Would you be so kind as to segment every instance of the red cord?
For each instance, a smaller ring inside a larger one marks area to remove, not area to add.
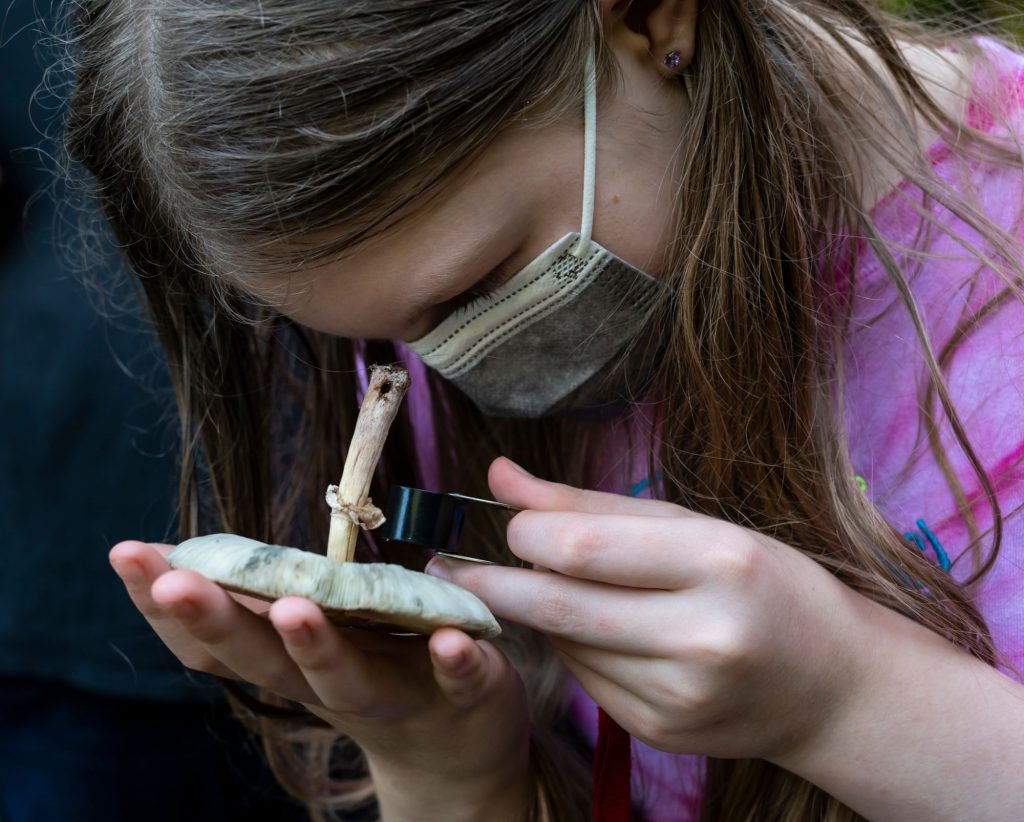
[[[593,767],[593,822],[630,822],[630,796],[631,736],[599,707],[598,712],[598,734]]]

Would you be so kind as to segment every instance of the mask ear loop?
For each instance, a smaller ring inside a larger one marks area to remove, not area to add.
[[[584,169],[582,215],[580,237],[573,254],[578,257],[584,256],[588,250],[591,243],[595,198],[596,174],[596,126],[597,92],[595,47],[592,43],[587,52],[584,97]]]
[[[586,60],[584,99],[584,169],[582,215],[579,241],[572,253],[577,257],[584,257],[591,243],[596,192],[597,88],[595,47],[592,43],[588,49]],[[681,76],[684,91],[692,105],[695,100],[696,80],[688,68]]]

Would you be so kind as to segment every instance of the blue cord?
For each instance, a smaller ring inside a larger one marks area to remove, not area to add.
[[[633,497],[637,497],[649,488],[652,484],[652,478],[649,476],[634,484],[629,493],[629,496]],[[654,482],[660,482],[663,477],[663,472],[658,472],[654,477]]]
[[[941,569],[945,571],[949,571],[951,564],[948,554],[937,537],[928,527],[923,519],[919,519],[915,522],[919,529],[923,532],[928,543],[935,554]],[[927,553],[927,548],[924,541],[918,533],[908,532],[903,535],[915,544],[921,553]]]
[[[924,534],[936,555],[942,570],[947,571],[951,568],[951,563],[948,555],[944,548],[934,533],[928,528],[923,519],[919,519],[915,522],[918,527]]]
[[[904,534],[907,539],[915,543],[918,549],[922,553],[926,553],[926,547],[920,536],[916,533],[912,532],[908,532]]]

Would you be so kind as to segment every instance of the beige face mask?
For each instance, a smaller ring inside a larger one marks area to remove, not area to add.
[[[588,57],[585,102],[585,132],[583,222],[579,232],[564,236],[499,288],[464,310],[456,311],[425,336],[408,345],[429,366],[454,383],[486,414],[505,417],[536,418],[560,414],[612,417],[642,390],[650,373],[655,346],[642,337],[662,288],[658,281],[623,261],[591,239],[595,192],[596,150],[596,70],[593,49]]]

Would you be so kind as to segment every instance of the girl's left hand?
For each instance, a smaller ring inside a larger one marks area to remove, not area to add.
[[[668,503],[576,489],[536,479],[503,458],[492,465],[489,480],[496,499],[524,509],[508,525],[508,546],[519,558],[557,573],[436,559],[427,570],[475,592],[498,616],[535,628],[551,638],[567,667],[599,705],[632,735],[657,749],[722,757],[782,758],[810,742],[858,688],[859,651],[869,640],[857,631],[865,605],[872,605],[797,550],[755,532]]]

